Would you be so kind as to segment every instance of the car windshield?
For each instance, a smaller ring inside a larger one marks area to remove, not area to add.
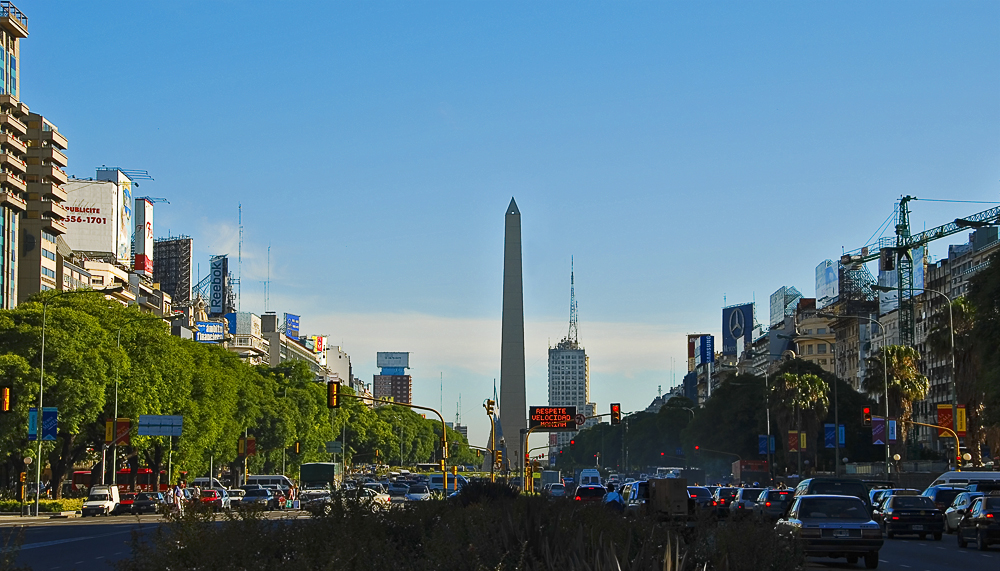
[[[106,494],[93,494],[88,497],[88,501],[108,501],[110,497]]]
[[[564,485],[562,484],[554,484],[551,486],[551,490],[560,490],[560,491],[564,490]]]
[[[126,493],[122,495],[122,499],[125,500],[134,500],[138,494],[134,493]]]
[[[822,495],[824,494],[853,496],[866,499],[870,497],[863,484],[859,482],[814,482],[809,491],[810,494]]]
[[[718,493],[718,498],[730,499],[734,498],[739,491],[735,488],[719,488]]]
[[[155,499],[155,495],[151,494],[143,493],[141,493],[136,496],[135,500],[141,501]]]
[[[741,498],[744,500],[756,500],[764,490],[757,488],[748,488],[742,490],[742,494]]]
[[[258,496],[265,497],[269,495],[269,491],[262,489],[257,489],[255,490],[249,490],[246,492],[246,496]]]
[[[985,499],[986,505],[986,509],[991,510],[995,510],[1000,509],[1000,497],[993,497]]]
[[[772,502],[777,501],[789,501],[792,497],[792,491],[783,490],[781,491],[769,491],[767,495],[767,500]]]
[[[408,490],[408,493],[413,494],[429,493],[428,486],[421,484],[411,485]]]
[[[898,509],[934,509],[935,505],[930,498],[919,496],[894,496],[891,500],[891,507]]]
[[[603,497],[606,493],[605,488],[601,487],[580,487],[577,491],[576,495],[582,498],[585,497]]]
[[[699,498],[706,499],[711,497],[711,494],[707,488],[697,487],[689,487],[688,489],[689,497],[694,498]]]
[[[824,498],[806,497],[801,500],[798,511],[799,519],[869,519],[868,511],[864,503],[854,498]]]

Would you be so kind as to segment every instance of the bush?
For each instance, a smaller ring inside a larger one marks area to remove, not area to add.
[[[83,498],[68,498],[59,500],[41,500],[39,504],[39,512],[56,513],[64,511],[78,511],[82,509]],[[2,500],[0,503],[0,512],[20,512],[22,504],[18,501],[12,500]],[[23,505],[34,505],[34,501],[30,500]]]

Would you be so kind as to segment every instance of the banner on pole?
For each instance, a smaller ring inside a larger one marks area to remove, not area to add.
[[[788,445],[788,452],[799,452],[799,444],[800,443],[798,431],[789,430],[787,439]]]
[[[885,418],[875,417],[872,420],[872,445],[884,445],[886,441],[885,431],[886,431]]]
[[[806,450],[808,449],[807,440],[807,432],[803,431],[799,433],[800,441],[800,449],[802,450]]]
[[[33,407],[29,408],[28,425],[28,440],[33,441],[38,440],[38,427],[37,408]]]
[[[953,424],[952,411],[952,405],[937,404],[938,422],[936,423],[940,426],[951,428]],[[938,434],[939,437],[948,437],[952,435],[947,431],[939,429]]]
[[[42,410],[42,441],[54,441],[57,439],[58,425],[58,409],[55,407],[44,407]]]
[[[890,444],[896,443],[898,439],[897,430],[897,420],[891,417],[888,421],[888,439]]]
[[[767,455],[768,451],[768,439],[767,435],[758,435],[758,447],[760,455]]]
[[[836,436],[836,432],[834,424],[830,423],[826,423],[824,426],[824,446],[829,449],[836,447],[836,442],[835,440]]]

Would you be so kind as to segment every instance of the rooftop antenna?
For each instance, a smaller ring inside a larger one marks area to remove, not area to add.
[[[264,283],[264,309],[266,313],[268,310],[269,299],[270,277],[270,256],[271,246],[269,242],[267,253],[267,277]]]
[[[440,372],[440,409],[443,410],[443,372]]]
[[[242,257],[243,234],[242,215],[242,206],[239,202],[239,235],[238,258],[237,296],[237,310],[240,311],[241,307],[241,291]]]
[[[577,304],[575,298],[574,258],[575,257],[571,256],[571,292],[569,329],[567,337],[574,349],[578,344],[578,321]]]

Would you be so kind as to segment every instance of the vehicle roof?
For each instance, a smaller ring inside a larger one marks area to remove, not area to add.
[[[819,498],[826,499],[851,499],[863,502],[864,501],[856,496],[850,495],[819,494],[806,494],[804,495],[800,495],[797,499]]]

